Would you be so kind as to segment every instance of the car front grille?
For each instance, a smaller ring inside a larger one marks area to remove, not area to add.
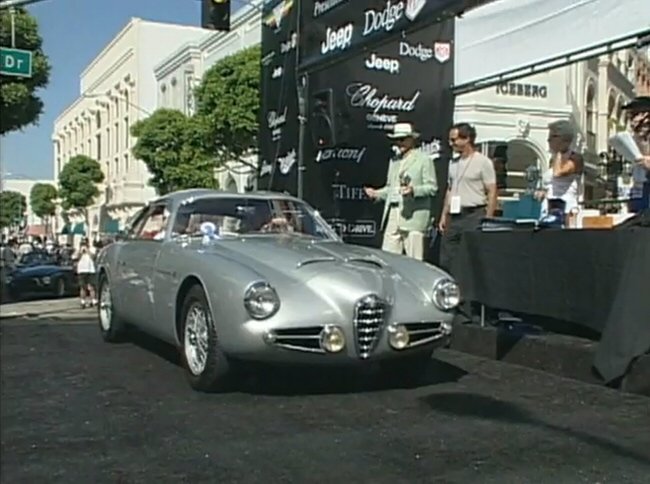
[[[365,359],[369,358],[376,345],[380,335],[380,331],[383,326],[386,315],[386,306],[385,302],[375,295],[368,295],[358,301],[355,306],[354,315],[354,325],[355,339],[360,358]]]

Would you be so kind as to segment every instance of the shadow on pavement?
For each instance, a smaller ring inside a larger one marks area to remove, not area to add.
[[[456,366],[433,358],[423,378],[416,383],[382,380],[374,365],[345,368],[302,367],[298,368],[283,366],[248,364],[238,364],[236,382],[232,391],[255,394],[280,396],[370,392],[394,389],[405,389],[431,385],[456,382],[468,373]],[[132,329],[125,343],[130,342],[176,366],[181,365],[179,352],[176,348],[137,330]]]
[[[551,424],[538,419],[522,408],[512,403],[501,401],[485,395],[461,392],[446,392],[433,394],[422,398],[429,408],[435,411],[462,417],[486,419],[509,423],[527,425],[552,431],[562,434],[567,437],[578,439],[589,445],[602,448],[604,450],[646,465],[650,464],[650,458],[648,454],[625,448],[606,439],[577,430]]]

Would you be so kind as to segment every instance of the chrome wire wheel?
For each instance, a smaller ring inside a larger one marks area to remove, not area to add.
[[[208,358],[209,343],[208,324],[208,317],[204,308],[198,303],[194,303],[190,308],[187,314],[185,322],[184,341],[184,348],[185,358],[192,374],[197,376],[202,374],[205,370]]]
[[[113,314],[112,309],[112,305],[111,294],[109,285],[106,281],[101,287],[101,290],[99,304],[99,311],[100,325],[104,331],[109,331],[111,328]]]

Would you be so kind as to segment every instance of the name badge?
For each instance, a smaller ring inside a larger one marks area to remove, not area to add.
[[[459,195],[455,195],[451,197],[450,204],[450,214],[454,214],[454,215],[462,213],[461,212],[461,199]]]

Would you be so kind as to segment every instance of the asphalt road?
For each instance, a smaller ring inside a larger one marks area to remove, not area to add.
[[[381,483],[385,482],[496,483],[643,483],[650,474],[650,399],[563,379],[536,371],[442,350],[432,363],[427,384],[416,388],[388,388],[375,384],[366,374],[344,380],[339,374],[266,372],[244,382],[240,391],[218,395],[197,394],[190,390],[169,352],[140,337],[137,344],[108,345],[102,342],[93,322],[3,321],[1,328],[1,479],[2,483],[131,483],[201,482],[212,483]]]

